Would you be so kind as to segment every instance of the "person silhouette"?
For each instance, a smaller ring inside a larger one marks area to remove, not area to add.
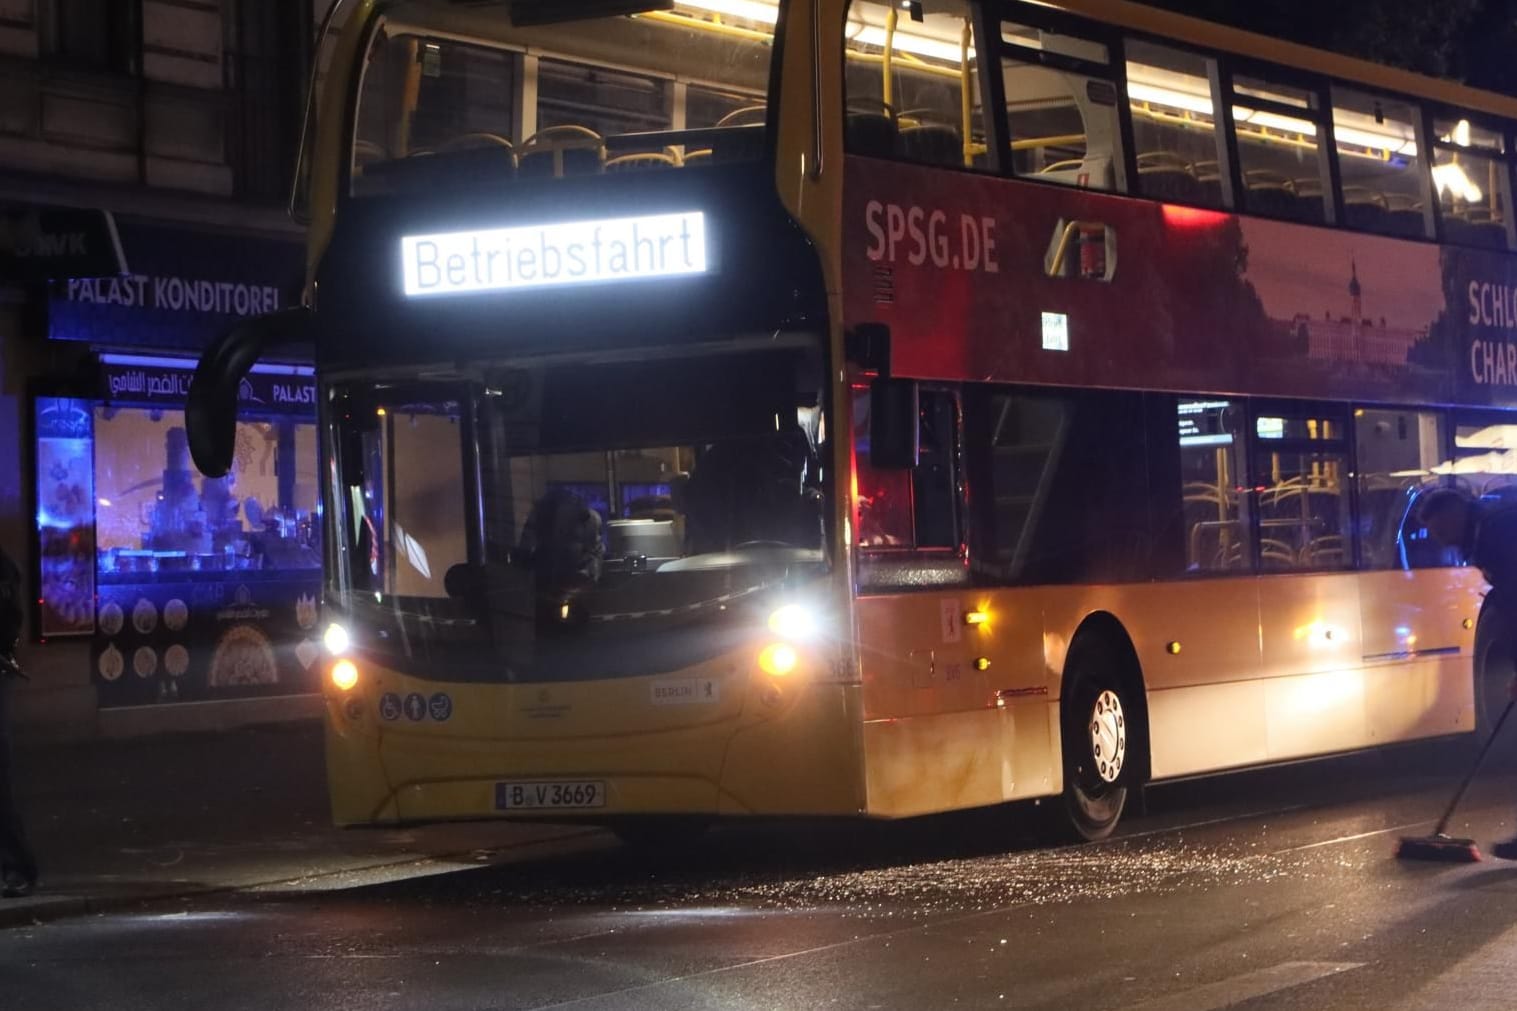
[[[23,623],[21,578],[19,568],[0,547],[0,897],[24,897],[34,890],[37,878],[37,866],[35,856],[27,840],[15,799],[10,731],[10,696],[16,681],[24,677],[15,654]]]

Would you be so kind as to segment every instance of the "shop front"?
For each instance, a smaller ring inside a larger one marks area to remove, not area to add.
[[[260,366],[241,384],[236,464],[226,478],[206,479],[191,464],[183,410],[198,352],[236,319],[289,305],[300,266],[300,247],[294,243],[120,223],[121,240],[132,273],[119,277],[58,282],[48,296],[48,336],[71,365],[35,382],[32,398],[38,603],[31,628],[45,644],[71,639],[88,644],[90,671],[102,717],[124,708],[298,696],[317,691],[320,562],[315,380],[308,364],[297,360]]]

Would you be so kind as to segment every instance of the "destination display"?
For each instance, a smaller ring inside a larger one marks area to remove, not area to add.
[[[708,269],[707,233],[703,212],[682,213],[402,237],[401,242],[404,293],[412,297],[463,294],[551,286],[653,279],[706,273]]]
[[[877,321],[891,327],[892,369],[899,375],[926,379],[974,376],[996,381],[1301,397],[1517,406],[1517,255],[1236,215],[1033,183],[850,157],[845,172],[845,315],[848,326]]]

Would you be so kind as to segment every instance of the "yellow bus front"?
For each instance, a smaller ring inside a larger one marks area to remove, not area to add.
[[[776,165],[785,134],[775,95],[784,7],[722,4],[459,4],[440,0],[361,3],[342,30],[319,131],[352,131],[351,157],[326,165],[317,146],[313,194],[333,193],[330,216],[315,207],[313,303],[326,444],[328,761],[335,818],[341,824],[498,817],[858,813],[864,808],[859,690],[843,525],[846,454],[828,423],[837,358],[820,258],[781,200]]]

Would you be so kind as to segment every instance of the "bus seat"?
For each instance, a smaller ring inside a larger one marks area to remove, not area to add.
[[[1313,194],[1297,194],[1296,199],[1296,206],[1295,220],[1306,223],[1326,223],[1326,213],[1322,194],[1318,192]]]
[[[1164,150],[1141,152],[1137,157],[1136,161],[1139,171],[1165,169],[1181,171],[1192,175],[1192,165],[1176,152]]]
[[[1345,222],[1349,227],[1384,233],[1390,229],[1387,220],[1388,213],[1379,203],[1365,202],[1349,202],[1344,206]]]
[[[1343,567],[1346,563],[1347,557],[1343,536],[1339,535],[1327,535],[1313,538],[1302,553],[1301,563],[1306,567],[1315,568]]]
[[[512,178],[516,175],[517,163],[513,146],[509,140],[496,134],[477,132],[464,134],[450,139],[437,147],[433,165],[440,173],[452,178],[462,175],[479,176],[489,179]]]
[[[1324,193],[1324,187],[1321,179],[1316,177],[1295,178],[1292,182],[1292,190],[1300,197],[1310,197],[1320,201]]]
[[[899,152],[907,160],[937,165],[962,166],[964,161],[963,142],[959,130],[940,124],[924,123],[920,125],[905,127],[899,132]]]
[[[739,108],[722,116],[715,125],[719,128],[761,126],[767,123],[768,107],[761,105],[754,105]]]
[[[1245,195],[1245,207],[1248,212],[1296,220],[1300,212],[1298,197],[1284,186],[1268,184],[1255,184],[1249,186]]]
[[[1422,210],[1409,208],[1387,211],[1384,231],[1392,235],[1410,237],[1426,237],[1426,223]]]
[[[1265,568],[1286,569],[1295,568],[1297,562],[1295,552],[1288,543],[1275,539],[1263,538],[1260,542],[1260,549],[1261,559]]]
[[[1454,243],[1484,248],[1503,249],[1507,248],[1507,239],[1505,227],[1498,222],[1471,222],[1450,218],[1444,220],[1444,233],[1447,240]]]
[[[1208,206],[1217,207],[1222,207],[1224,203],[1222,187],[1219,176],[1206,179],[1197,179],[1202,193],[1202,198],[1201,202]]]
[[[850,153],[879,158],[891,158],[895,155],[898,138],[898,128],[894,118],[883,112],[849,112],[846,119],[846,148]]]
[[[603,169],[605,154],[602,138],[594,131],[582,126],[564,125],[546,128],[533,135],[524,145],[518,161],[518,171],[521,176],[529,178],[546,178],[600,173]]]
[[[1145,196],[1165,201],[1189,204],[1207,204],[1206,189],[1187,171],[1165,167],[1139,168],[1139,191]]]
[[[604,167],[607,172],[619,172],[652,169],[674,168],[681,166],[681,162],[674,154],[659,152],[643,152],[614,157],[607,160]]]
[[[729,134],[718,137],[712,144],[711,162],[725,163],[756,160],[764,155],[765,131],[761,128],[768,122],[768,109],[760,104],[736,109],[722,117],[716,124],[716,128],[731,129]]]

